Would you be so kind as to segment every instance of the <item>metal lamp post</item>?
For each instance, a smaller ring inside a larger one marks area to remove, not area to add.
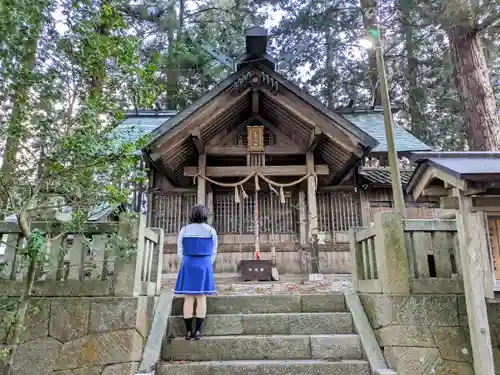
[[[404,219],[406,216],[406,212],[400,174],[399,166],[395,144],[394,133],[394,123],[391,108],[388,87],[385,65],[381,45],[379,29],[376,16],[376,3],[372,0],[370,6],[362,10],[365,16],[369,21],[369,26],[367,29],[367,35],[375,50],[378,74],[379,76],[380,92],[383,109],[386,138],[388,153],[388,158],[392,183],[393,198],[396,210]]]

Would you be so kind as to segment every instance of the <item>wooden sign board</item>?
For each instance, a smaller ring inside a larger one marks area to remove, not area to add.
[[[247,126],[248,144],[248,151],[252,153],[253,152],[264,152],[264,126]]]

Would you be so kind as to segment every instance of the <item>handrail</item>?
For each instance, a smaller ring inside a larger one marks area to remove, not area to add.
[[[398,375],[395,371],[388,368],[387,364],[376,338],[367,316],[357,293],[353,292],[346,292],[345,295],[346,304],[352,316],[355,329],[360,338],[361,342],[363,348],[373,374],[376,375]]]
[[[153,315],[153,320],[147,340],[143,350],[143,354],[140,363],[136,372],[136,375],[154,375],[156,371],[156,368],[160,360],[163,341],[167,332],[168,322],[171,314],[173,297],[172,292],[161,292],[158,302]]]

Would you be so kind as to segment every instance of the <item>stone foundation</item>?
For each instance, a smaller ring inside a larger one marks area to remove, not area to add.
[[[360,298],[383,352],[390,367],[397,371],[398,375],[474,375],[472,364],[472,353],[469,336],[465,300],[464,295],[402,295],[360,294]],[[495,363],[496,374],[500,374],[500,304],[488,304],[488,312]]]
[[[155,297],[105,297],[33,298],[30,303],[25,329],[15,358],[13,375],[134,375],[141,357],[144,344],[148,335],[154,309]],[[3,341],[5,334],[5,327],[0,327],[0,337]]]

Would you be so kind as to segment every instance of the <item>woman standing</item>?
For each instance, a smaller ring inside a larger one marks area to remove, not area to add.
[[[180,267],[174,292],[175,294],[184,295],[184,303],[183,312],[186,328],[186,340],[193,338],[198,341],[201,337],[201,329],[206,313],[206,295],[215,294],[215,285],[213,271],[213,265],[216,255],[218,244],[217,235],[215,229],[206,223],[208,219],[206,209],[203,205],[195,205],[192,209],[190,219],[190,223],[181,229],[178,238],[178,254],[180,261]],[[196,299],[196,319],[194,333],[193,331],[194,309],[194,303]]]

